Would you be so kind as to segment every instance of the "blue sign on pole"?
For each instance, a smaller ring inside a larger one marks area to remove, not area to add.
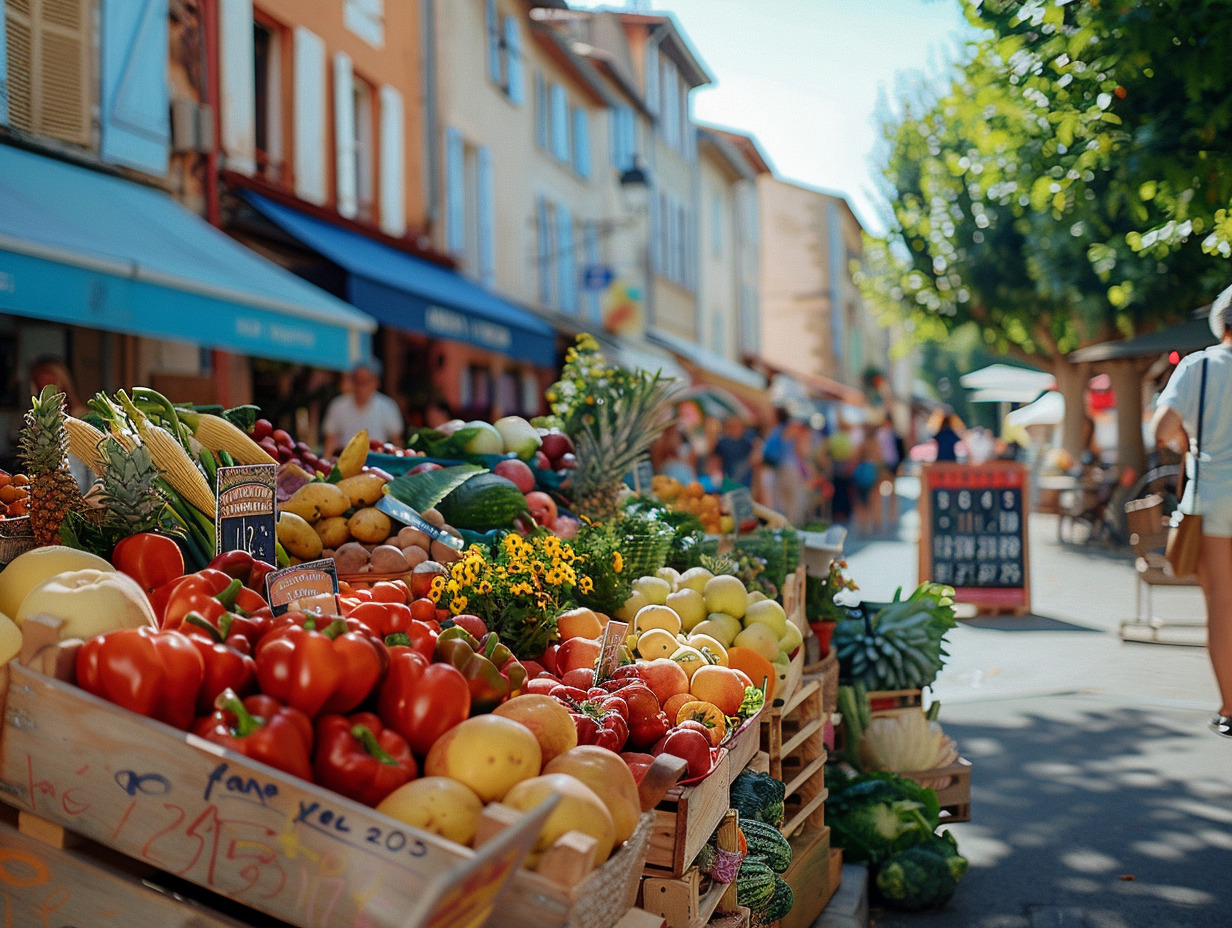
[[[603,265],[587,265],[583,272],[583,288],[589,291],[601,291],[607,288],[614,278],[614,273],[611,267]]]

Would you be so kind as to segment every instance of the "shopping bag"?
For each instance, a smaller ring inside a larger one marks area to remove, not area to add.
[[[1178,578],[1192,576],[1196,570],[1202,531],[1202,516],[1198,514],[1175,513],[1173,518],[1173,522],[1169,532],[1165,555],[1173,575]]]

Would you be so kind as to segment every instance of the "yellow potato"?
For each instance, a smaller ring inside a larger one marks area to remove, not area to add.
[[[336,463],[340,473],[345,479],[359,474],[367,459],[369,451],[369,435],[366,429],[358,432],[349,440],[339,455]]]
[[[279,513],[277,528],[277,538],[289,554],[303,561],[319,558],[324,547],[320,537],[310,524],[300,516],[285,509]]]
[[[350,531],[347,525],[348,520],[342,515],[322,519],[314,524],[313,528],[321,539],[323,545],[327,548],[337,548],[351,539]]]
[[[387,481],[378,474],[368,472],[345,478],[338,483],[337,487],[348,497],[351,507],[358,509],[372,506],[382,497],[382,489]]]
[[[300,488],[285,502],[280,505],[280,511],[290,512],[311,523],[321,519],[343,515],[351,506],[350,501],[345,493],[336,485],[323,482],[312,482]]]
[[[378,544],[385,541],[389,537],[392,525],[390,518],[382,512],[374,508],[369,507],[360,509],[351,516],[347,524],[351,535],[358,541],[371,544]]]

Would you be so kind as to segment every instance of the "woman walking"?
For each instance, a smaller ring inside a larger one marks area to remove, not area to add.
[[[1232,583],[1228,582],[1232,574],[1232,416],[1227,415],[1227,404],[1232,398],[1232,286],[1215,298],[1210,315],[1210,326],[1220,343],[1182,359],[1160,397],[1154,420],[1155,443],[1179,452],[1188,449],[1186,483],[1179,510],[1202,515],[1202,533],[1196,574],[1206,599],[1208,650],[1222,702],[1210,725],[1218,734],[1232,738]],[[1205,409],[1200,429],[1198,419],[1200,407]],[[1200,431],[1201,449],[1193,441]],[[1195,463],[1195,451],[1200,451],[1200,459]]]

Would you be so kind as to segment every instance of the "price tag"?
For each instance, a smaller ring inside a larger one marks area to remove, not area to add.
[[[330,557],[271,572],[266,579],[267,600],[274,615],[280,615],[290,610],[334,614],[338,611],[336,598],[339,588],[335,561]]]
[[[610,620],[605,627],[595,676],[596,684],[608,679],[620,664],[620,648],[624,645],[629,627],[628,623],[615,620]]]
[[[245,550],[255,559],[271,565],[276,564],[276,518],[275,503],[276,465],[269,464],[220,467],[216,473],[216,554],[234,550]]]
[[[633,490],[639,496],[649,492],[652,486],[653,466],[649,458],[640,459],[626,477],[625,481]]]
[[[748,488],[742,487],[724,494],[724,500],[728,511],[733,518],[734,533],[755,529],[758,521],[751,494]]]

